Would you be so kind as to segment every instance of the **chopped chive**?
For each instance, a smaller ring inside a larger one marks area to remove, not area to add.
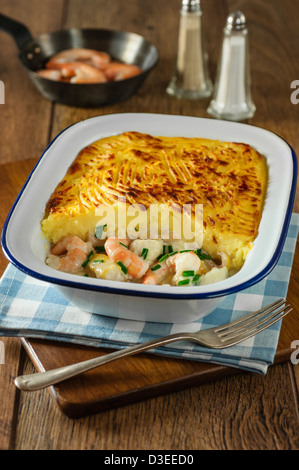
[[[92,262],[97,263],[102,263],[105,261],[103,260],[95,260]]]
[[[168,253],[172,253],[173,252],[173,248],[172,245],[169,245],[168,248]]]
[[[198,285],[199,277],[200,279],[200,274],[196,274],[193,278],[192,280],[192,284],[197,285]]]
[[[178,282],[178,286],[185,285],[189,284],[190,280],[191,279],[184,279],[186,280],[182,280]]]
[[[198,250],[194,250],[194,251],[200,259],[204,260],[205,259],[210,259],[212,258],[208,255],[204,253],[203,254],[201,249],[196,249]]]
[[[168,258],[169,255],[168,254],[164,254],[166,255],[162,255],[159,259],[159,262],[161,262]]]
[[[185,270],[187,271],[183,271],[182,275],[183,277],[187,277],[194,276],[194,270]]]
[[[143,259],[147,259],[146,258],[148,254],[148,249],[147,248],[143,248],[141,255]]]
[[[95,249],[96,253],[105,253],[105,247],[103,246],[96,246]]]
[[[128,246],[121,242],[118,243],[128,249]]]
[[[91,257],[94,253],[92,250],[88,255],[86,261],[82,263],[81,267],[82,265],[82,267],[86,267],[89,262]]]
[[[168,253],[167,253],[163,255],[163,254],[158,257],[159,262],[161,262],[168,258],[168,257],[173,256],[173,255],[179,253],[176,251]]]
[[[160,266],[162,265],[158,264],[152,267],[151,268],[152,271],[154,271],[162,267]]]
[[[178,253],[177,251],[171,251],[173,252],[169,252],[168,255],[169,257],[174,255]]]
[[[121,261],[117,261],[117,263],[121,268],[124,273],[127,274],[128,270]]]
[[[95,231],[95,236],[96,238],[101,239],[102,237],[103,232],[105,227],[107,227],[107,224],[103,225],[96,226]]]
[[[180,253],[190,252],[193,250],[181,250]]]
[[[90,276],[86,273],[85,272],[84,277],[88,277]]]
[[[163,245],[163,253],[161,254],[165,255],[166,253],[166,245]]]

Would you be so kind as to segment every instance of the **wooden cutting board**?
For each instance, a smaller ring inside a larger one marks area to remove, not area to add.
[[[49,388],[51,394],[60,410],[70,418],[77,418],[97,413],[101,411],[126,405],[135,402],[184,389],[239,374],[244,372],[235,368],[216,365],[186,360],[180,360],[148,354],[141,354],[114,362],[85,373]],[[22,338],[22,343],[26,350],[37,371],[43,371],[84,360],[111,352],[113,351],[73,345]],[[283,320],[282,335],[292,338],[299,338],[299,315],[293,312]],[[290,341],[287,348],[283,348],[280,340],[280,346],[275,357],[275,363],[289,361],[291,352],[295,350],[290,348]],[[293,329],[297,324],[297,330]]]
[[[145,353],[116,361],[85,373],[49,388],[52,395],[59,409],[70,418],[77,418],[96,413],[110,408],[122,406],[131,403],[231,376],[245,372],[235,368],[172,358]],[[27,339],[23,337],[22,342],[31,360],[38,371],[44,371],[112,352],[112,350],[92,348],[61,343]],[[283,319],[275,361],[277,363],[289,361],[291,353],[295,350],[291,348],[292,341],[299,339],[299,300],[298,296],[299,268],[299,242],[297,245],[287,299],[294,309],[288,316]]]
[[[68,380],[49,389],[59,409],[66,415],[71,418],[81,417],[99,412],[104,410],[187,388],[242,373],[239,369],[191,361],[168,358],[144,353],[146,354],[131,357],[111,363]],[[22,342],[31,360],[38,371],[48,370],[112,352],[112,350],[98,349],[55,342],[35,340],[23,338]],[[288,300],[295,310],[283,320],[275,361],[277,363],[290,360],[290,354],[294,351],[291,347],[292,340],[299,339],[299,260],[299,243],[297,243],[288,295]],[[2,209],[0,216],[0,221],[2,226],[11,206],[36,160],[33,159],[1,166],[0,179],[0,205]],[[0,259],[0,268],[2,273],[8,263],[2,253]]]

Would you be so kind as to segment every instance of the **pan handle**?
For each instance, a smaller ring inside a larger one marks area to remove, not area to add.
[[[0,13],[0,29],[8,33],[13,37],[21,51],[27,43],[33,39],[31,34],[27,27],[21,23],[10,18]]]

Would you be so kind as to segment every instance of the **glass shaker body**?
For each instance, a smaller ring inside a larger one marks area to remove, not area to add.
[[[254,115],[256,108],[251,99],[251,88],[248,39],[248,31],[244,23],[242,28],[235,30],[229,26],[224,29],[224,34],[220,61],[218,67],[213,99],[208,107],[207,112],[217,118],[236,121],[242,120],[250,118]]]
[[[212,84],[208,72],[208,56],[205,50],[204,43],[204,37],[202,23],[202,14],[199,1],[191,1],[189,2],[183,1],[180,17],[176,63],[174,75],[167,88],[167,93],[179,98],[196,99],[207,97],[211,95],[212,91]]]

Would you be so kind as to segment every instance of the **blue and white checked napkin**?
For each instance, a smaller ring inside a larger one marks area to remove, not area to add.
[[[28,276],[9,264],[0,282],[0,336],[15,336],[63,341],[83,345],[120,349],[132,344],[146,341],[179,331],[194,331],[225,323],[256,310],[282,297],[286,297],[298,232],[299,214],[293,214],[284,248],[277,265],[267,278],[248,289],[236,294],[227,296],[213,312],[198,321],[184,325],[180,324],[158,323],[124,320],[92,314],[82,311],[72,305],[51,285]],[[214,350],[204,348],[190,342],[176,342],[150,352],[183,359],[201,361],[228,366],[265,374],[269,365],[273,363],[279,336],[281,321],[256,336],[228,349]]]

